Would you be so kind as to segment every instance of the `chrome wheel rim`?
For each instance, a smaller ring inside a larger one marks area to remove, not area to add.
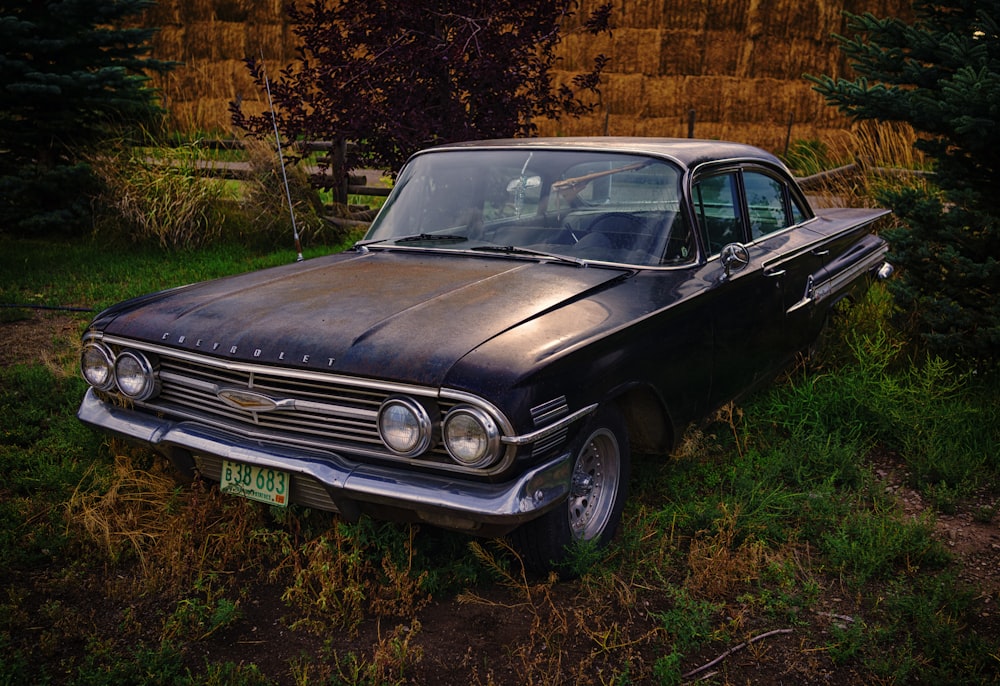
[[[613,512],[617,495],[620,470],[620,449],[615,435],[609,429],[603,428],[593,432],[581,450],[574,465],[571,488],[568,504],[569,525],[574,539],[589,540],[599,537],[604,533]]]

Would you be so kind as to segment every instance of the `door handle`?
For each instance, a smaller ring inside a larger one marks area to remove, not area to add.
[[[829,255],[830,251],[829,249],[817,249],[819,250],[814,250],[810,253],[814,256],[820,257]]]
[[[765,275],[772,278],[781,276],[785,274],[787,270],[781,269],[782,270],[770,271],[765,271]]]

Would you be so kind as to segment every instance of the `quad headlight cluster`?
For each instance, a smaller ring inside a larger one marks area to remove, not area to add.
[[[90,342],[84,345],[81,355],[81,371],[87,382],[96,389],[104,391],[117,391],[127,398],[140,401],[154,397],[159,392],[159,382],[155,363],[143,353],[127,350],[116,355],[104,345],[96,342]]]
[[[452,459],[463,467],[476,468],[485,467],[496,461],[501,453],[500,431],[497,424],[486,412],[470,405],[460,405],[453,408],[446,414],[441,423],[441,440]],[[416,400],[404,397],[391,397],[383,403],[378,414],[378,428],[381,439],[390,450],[401,456],[415,456],[425,451],[432,445],[434,438],[434,422],[427,408]]]

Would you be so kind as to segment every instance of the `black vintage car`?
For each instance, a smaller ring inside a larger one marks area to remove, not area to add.
[[[504,140],[447,145],[412,156],[364,240],[345,253],[160,292],[114,306],[97,316],[83,338],[82,371],[91,386],[78,413],[83,422],[148,445],[231,492],[280,506],[292,503],[358,516],[417,521],[485,536],[513,533],[529,564],[544,569],[575,539],[606,543],[617,527],[628,486],[630,450],[666,454],[689,423],[769,377],[816,338],[834,304],[887,271],[885,243],[870,231],[882,210],[838,209],[815,213],[779,159],[751,146],[711,141],[601,138]]]

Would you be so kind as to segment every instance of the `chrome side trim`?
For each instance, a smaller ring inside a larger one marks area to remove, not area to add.
[[[594,403],[574,412],[558,421],[534,432],[517,436],[502,437],[502,443],[513,445],[523,445],[533,443],[561,430],[583,417],[594,412],[597,408],[598,404]]]
[[[881,271],[884,264],[884,256],[888,251],[888,245],[882,245],[879,249],[850,267],[839,272],[830,278],[819,283],[815,283],[812,276],[808,278],[804,294],[801,299],[785,311],[789,315],[808,306],[818,304],[832,295],[844,289],[857,279],[873,271]]]

